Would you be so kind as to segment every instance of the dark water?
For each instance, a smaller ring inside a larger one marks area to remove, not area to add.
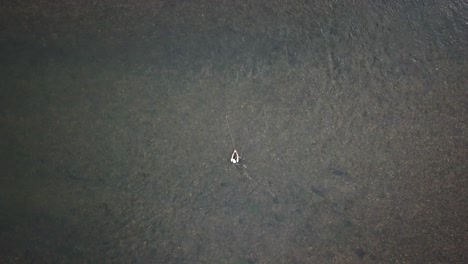
[[[25,1],[1,5],[1,59],[0,136],[0,263],[418,263],[468,263],[467,245],[468,165],[468,4],[464,1],[227,1],[220,4],[202,1],[120,1],[88,3],[72,3]],[[243,155],[240,167],[228,162],[234,147]],[[232,141],[226,118],[232,131]]]

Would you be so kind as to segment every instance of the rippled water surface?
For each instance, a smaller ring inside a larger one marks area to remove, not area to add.
[[[0,184],[0,263],[434,263],[467,263],[468,176],[468,4],[464,1],[305,1],[291,0],[247,1],[118,1],[104,2],[24,1],[1,5],[0,54],[1,67],[0,112],[1,173]],[[228,162],[235,148],[241,156],[240,166]]]

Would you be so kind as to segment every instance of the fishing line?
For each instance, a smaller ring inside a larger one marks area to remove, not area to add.
[[[229,117],[225,116],[227,124],[230,134],[230,135],[234,149],[236,149],[235,144],[232,133],[228,119],[228,118]]]

